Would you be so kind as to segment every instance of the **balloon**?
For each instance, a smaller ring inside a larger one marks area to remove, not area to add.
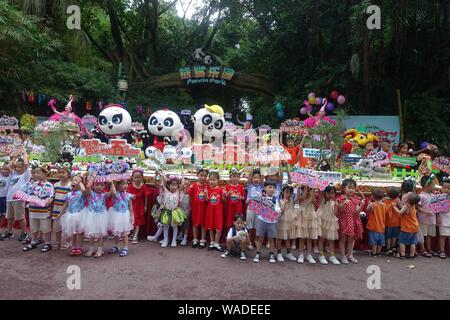
[[[309,101],[305,100],[303,104],[303,105],[308,106],[309,105]]]
[[[284,115],[284,111],[280,110],[282,111],[278,111],[277,114],[276,114],[279,119],[280,119],[284,118],[285,114]]]
[[[343,105],[346,101],[346,100],[345,96],[341,95],[339,97],[338,95],[337,101],[339,105]]]
[[[334,100],[338,98],[339,94],[336,90],[333,90],[330,95],[333,100],[334,98]]]
[[[315,100],[316,96],[314,92],[312,92],[308,94],[308,100],[311,100],[309,99],[314,98]]]
[[[326,107],[327,110],[331,112],[332,111],[336,108],[335,107],[333,103],[331,102],[329,102]]]
[[[275,105],[276,112],[277,111],[283,111],[284,106],[280,103],[278,101]]]
[[[318,105],[320,105],[322,102],[322,98],[318,97],[315,99],[315,104]]]
[[[303,106],[300,110],[300,114],[305,115],[307,113],[307,109],[304,107]]]
[[[310,105],[309,104],[306,108],[307,112],[311,112],[312,110],[312,106]]]
[[[310,97],[309,100],[309,104],[314,105],[316,102],[316,98],[314,97]]]
[[[427,147],[429,144],[429,142],[425,141],[421,141],[419,145],[419,149],[423,149],[427,148]]]

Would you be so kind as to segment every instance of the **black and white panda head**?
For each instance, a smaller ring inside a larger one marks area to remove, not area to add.
[[[153,113],[150,117],[148,124],[148,131],[152,134],[156,136],[173,137],[174,139],[183,128],[183,125],[179,117],[176,113],[166,109],[163,110],[160,110]]]
[[[104,135],[109,136],[116,136],[125,134],[131,131],[132,121],[130,114],[122,106],[113,104],[114,105],[109,105],[104,108],[99,115],[98,120],[98,125],[99,129]]]
[[[193,117],[194,127],[195,132],[202,134],[206,138],[222,138],[225,127],[225,121],[223,109],[217,105],[208,106],[210,105],[205,105],[205,107],[199,110],[195,113]]]
[[[66,155],[73,154],[74,151],[73,146],[68,143],[65,143],[65,144],[61,146],[60,150],[61,154]]]

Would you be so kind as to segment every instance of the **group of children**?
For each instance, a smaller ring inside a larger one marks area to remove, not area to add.
[[[415,192],[414,180],[404,180],[401,189],[391,187],[385,195],[382,189],[375,189],[369,203],[362,193],[358,193],[355,180],[345,179],[342,183],[342,195],[336,197],[336,189],[332,185],[321,191],[302,186],[283,185],[283,166],[277,172],[273,171],[264,177],[259,169],[255,168],[249,173],[246,191],[240,182],[241,174],[236,168],[231,170],[228,184],[221,186],[218,172],[198,168],[196,181],[191,183],[186,179],[157,172],[160,191],[157,203],[151,211],[158,228],[156,234],[147,239],[157,242],[162,234],[161,247],[177,246],[177,240],[186,245],[191,229],[193,234],[192,247],[220,251],[224,259],[237,251],[241,260],[246,260],[246,251],[256,249],[253,262],[260,263],[264,241],[267,237],[268,258],[270,263],[289,261],[316,263],[314,256],[317,246],[320,264],[340,264],[359,263],[353,254],[355,241],[363,239],[363,221],[366,217],[369,243],[372,247],[371,256],[381,255],[382,248],[386,248],[386,254],[402,259],[416,256],[416,245],[420,246],[422,254],[427,257],[433,256],[431,245],[438,224],[440,239],[440,253],[434,253],[445,259],[445,243],[450,237],[450,212],[432,213],[428,209],[435,188],[433,176],[425,176],[421,178],[422,191],[419,196]],[[104,237],[114,237],[114,246],[107,252],[123,257],[128,255],[128,242],[137,243],[140,226],[144,225],[149,191],[144,182],[142,170],[134,169],[130,183],[123,181],[104,183],[93,174],[84,179],[79,175],[73,175],[69,167],[60,166],[58,170],[59,181],[53,185],[47,181],[49,172],[45,165],[30,169],[25,150],[20,150],[9,163],[1,166],[0,187],[0,212],[6,212],[7,230],[1,235],[0,241],[14,237],[12,230],[14,221],[18,221],[22,230],[19,240],[24,243],[23,251],[33,250],[42,242],[41,252],[47,252],[52,249],[51,236],[55,232],[57,248],[64,249],[65,240],[70,238],[70,255],[81,255],[83,242],[89,240],[89,249],[83,254],[88,257],[101,257],[104,253]],[[37,195],[40,201],[24,200],[15,196],[18,191],[32,195]],[[31,237],[26,234],[25,213],[26,204],[28,206]],[[450,181],[444,180],[442,193],[450,194]],[[226,249],[221,249],[223,231],[226,231]],[[339,249],[340,261],[335,254],[336,241]],[[297,257],[293,252],[297,247],[300,251]],[[169,234],[172,227],[172,241],[169,241]],[[409,245],[409,255],[405,254]]]
[[[143,171],[137,170],[133,171],[131,184],[124,180],[109,183],[109,189],[106,183],[97,178],[95,174],[84,179],[79,175],[73,173],[69,166],[59,166],[58,171],[59,181],[54,184],[48,182],[49,169],[45,166],[29,167],[27,152],[23,149],[12,156],[12,160],[1,167],[0,188],[0,204],[1,214],[6,212],[7,230],[0,236],[0,240],[6,240],[15,237],[12,232],[15,221],[19,223],[22,232],[18,239],[24,244],[23,251],[30,251],[37,248],[38,244],[43,244],[40,251],[45,252],[52,251],[51,236],[54,232],[56,239],[56,249],[67,249],[66,240],[70,239],[70,255],[82,255],[82,245],[84,240],[89,241],[89,248],[85,253],[86,257],[100,257],[104,254],[103,241],[106,236],[114,237],[114,246],[107,252],[118,253],[121,257],[128,256],[128,236],[134,231],[131,240],[136,244],[139,227],[145,224],[145,207],[147,200],[148,191],[143,178]],[[25,211],[28,207],[31,238],[26,232]],[[16,195],[19,193],[30,197],[24,198]],[[119,249],[119,242],[122,238],[123,246]],[[94,251],[94,245],[97,241],[97,249]]]

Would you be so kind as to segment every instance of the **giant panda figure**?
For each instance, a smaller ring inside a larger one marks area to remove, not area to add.
[[[177,142],[178,137],[184,129],[184,127],[179,117],[176,113],[171,111],[167,109],[163,109],[155,112],[151,115],[148,124],[148,130],[153,136],[153,147],[158,148],[162,153],[164,150],[164,138],[169,137],[172,142]]]
[[[131,137],[130,132],[131,132],[132,120],[129,112],[120,105],[116,104],[112,104],[106,106],[100,113],[97,120],[97,126],[100,133],[107,138],[112,138],[125,139],[129,142],[131,141]]]
[[[210,142],[218,142],[222,141],[225,128],[225,123],[224,112],[221,106],[215,105],[210,106],[205,104],[204,108],[197,111],[192,118],[194,125],[194,137],[195,143],[202,143],[203,141]]]

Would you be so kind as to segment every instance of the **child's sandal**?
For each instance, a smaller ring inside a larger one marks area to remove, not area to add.
[[[33,244],[31,243],[27,245],[28,246],[23,247],[23,251],[26,252],[31,250],[37,248],[37,244]]]
[[[104,253],[103,249],[98,249],[94,256],[94,258],[99,258],[103,256],[104,254]]]
[[[133,236],[131,242],[133,244],[138,244],[138,236]]]
[[[73,248],[71,249],[69,254],[71,255],[69,256],[76,256],[77,254],[77,248]]]
[[[394,256],[395,258],[403,260],[407,258],[406,257],[401,255],[398,253],[397,252]]]
[[[125,249],[125,248],[121,250],[119,254],[120,257],[124,257],[128,256],[128,249]]]
[[[439,254],[439,258],[443,259],[447,259],[447,257],[445,253],[446,252],[440,252]]]
[[[118,252],[119,252],[119,251],[118,247],[115,246],[110,249],[108,251],[109,254],[114,254]]]
[[[44,245],[41,249],[40,251],[43,253],[45,253],[51,250],[52,250],[52,245],[50,244],[44,244]]]
[[[93,253],[94,253],[94,249],[92,248],[91,248],[85,253],[85,257],[92,257]]]

